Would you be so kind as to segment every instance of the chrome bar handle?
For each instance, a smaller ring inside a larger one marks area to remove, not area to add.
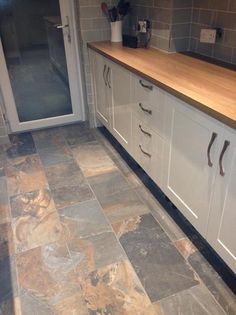
[[[153,90],[153,86],[152,85],[148,85],[144,84],[142,80],[140,78],[139,82],[141,86],[148,89],[152,91]]]
[[[107,67],[106,63],[105,65],[104,63],[103,76],[104,82],[107,87],[107,83],[106,79],[105,74]]]
[[[150,158],[151,158],[151,154],[143,150],[142,146],[141,145],[140,143],[139,147],[142,153]]]
[[[139,124],[139,128],[141,131],[143,133],[151,138],[152,136],[152,134],[148,132],[143,129],[141,124]]]
[[[108,68],[106,76],[107,83],[109,88],[111,88],[110,79],[110,74],[111,70],[110,72],[110,66],[108,66]]]
[[[208,166],[211,167],[213,166],[213,164],[211,160],[211,149],[213,144],[217,137],[217,133],[213,132],[212,135],[211,139],[208,146],[207,152],[208,162]]]
[[[151,115],[152,115],[152,110],[144,108],[142,104],[143,103],[139,103],[139,108],[140,106],[141,110]]]
[[[63,25],[64,24],[60,25],[56,24],[55,27],[58,29],[63,29],[67,28],[68,30],[67,36],[69,44],[70,42],[71,44],[71,34],[69,21],[69,17],[67,15],[66,17],[67,23]]]
[[[223,165],[223,158],[226,151],[230,144],[230,141],[226,140],[225,139],[224,145],[222,151],[220,155],[219,161],[220,171],[220,175],[223,176],[225,175],[225,171]]]

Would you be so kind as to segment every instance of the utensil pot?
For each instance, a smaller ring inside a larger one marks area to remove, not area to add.
[[[122,42],[122,21],[117,21],[115,22],[111,22],[111,42]]]

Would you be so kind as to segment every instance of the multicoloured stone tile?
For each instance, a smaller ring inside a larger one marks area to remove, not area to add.
[[[18,288],[16,271],[15,258],[14,256],[6,256],[5,258],[0,260],[0,304],[14,297],[18,296]]]
[[[78,124],[73,124],[75,125],[66,126],[62,128],[62,132],[66,140],[70,147],[75,147],[84,143],[89,143],[87,142],[95,141],[95,138],[93,134],[86,123],[82,123]]]
[[[26,156],[13,159],[8,161],[6,168],[6,172],[8,187],[8,191],[10,196],[16,195],[16,194],[28,192],[43,188],[48,185],[46,177],[44,172],[38,155],[29,155],[31,156]]]
[[[89,183],[91,186],[95,194],[100,202],[100,198],[123,191],[131,190],[130,189],[130,187],[125,179],[121,174],[119,171],[115,171],[107,173],[98,176],[90,177],[88,179]]]
[[[190,255],[194,254],[197,250],[197,249],[193,243],[187,238],[183,238],[183,239],[178,240],[174,242],[174,243],[176,247],[185,259],[188,259]]]
[[[8,197],[7,181],[5,177],[0,177],[0,224],[8,222],[11,220],[10,215],[10,209]]]
[[[51,190],[52,192],[53,198],[55,202],[56,208],[58,209],[78,204],[82,202],[83,202],[94,199],[94,195],[88,184],[84,181],[83,181],[79,184],[81,185],[71,186],[66,186]]]
[[[78,165],[73,161],[71,161],[67,163],[62,163],[53,165],[49,167],[45,168],[45,170],[49,185],[51,189],[55,189],[67,186],[78,186],[82,183],[84,182],[84,177]]]
[[[139,198],[133,190],[126,190],[128,191],[123,191],[110,195],[106,196],[106,195],[100,197],[99,199],[100,203],[103,208],[105,214],[111,223],[113,223],[124,220],[131,217],[138,215],[144,214],[149,212],[149,210],[147,206],[143,204]]]
[[[62,132],[60,128],[51,128],[49,129],[32,132],[34,133],[32,135],[37,149],[41,149],[49,147],[56,147],[61,146],[66,144],[65,138],[63,137]]]
[[[80,296],[80,287],[77,278],[77,276],[74,271],[76,267],[77,262],[71,259],[65,243],[61,242],[58,242],[33,249],[17,255],[16,260],[18,274],[19,286],[22,308],[22,313],[27,315],[30,314],[80,314],[79,311],[82,305],[86,311],[86,309]],[[86,314],[86,312],[81,311],[81,315]]]
[[[78,262],[77,269],[78,275],[87,274],[94,270],[119,261],[124,259],[126,256],[122,248],[116,238],[113,232],[106,232],[100,234],[81,239],[77,238],[67,240],[68,247],[71,255],[72,259]]]
[[[79,146],[73,149],[73,154],[85,177],[95,176],[116,170],[118,169],[102,147],[98,142],[91,142]]]
[[[58,210],[65,234],[67,240],[70,239],[87,237],[92,235],[96,235],[104,232],[108,232],[112,230],[110,225],[105,217],[99,204],[95,199],[90,201],[84,202],[70,207],[66,207]]]
[[[195,274],[156,221],[151,214],[147,214],[123,221],[114,225],[114,229],[116,232],[123,247],[148,295],[152,302],[154,302],[170,296],[180,291],[185,290],[199,283]]]
[[[71,150],[69,148],[67,145],[60,145],[56,146],[51,146],[38,149],[38,153],[42,162],[42,164],[46,167],[56,164],[68,162],[72,160],[73,159]]]
[[[18,252],[25,251],[41,245],[50,243],[58,240],[61,236],[62,228],[50,191],[46,189],[29,193],[21,194],[11,198],[11,211],[13,219],[12,223],[15,247],[17,253]]]
[[[22,156],[26,156],[31,154],[35,154],[36,152],[35,144],[34,143],[31,133],[30,133],[26,132],[28,133],[23,133],[9,136],[10,140],[11,143],[9,148],[6,151],[8,158],[14,158]]]
[[[208,315],[212,314],[217,315],[227,315],[206,288],[202,285],[198,285],[194,287],[176,294],[161,301],[153,306],[156,312],[155,315],[177,315],[181,314],[186,315]]]
[[[137,277],[130,264],[127,260],[125,260],[96,270],[92,272],[85,277],[80,277],[80,282],[84,297],[90,314],[97,314],[128,315],[155,315],[155,313],[150,311],[150,301],[144,291]]]

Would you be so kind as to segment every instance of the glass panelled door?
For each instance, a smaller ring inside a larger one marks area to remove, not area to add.
[[[33,0],[0,0],[0,23],[1,47],[2,53],[0,54],[1,62],[1,87],[7,99],[8,114],[13,131],[32,129],[61,124],[83,119],[82,100],[82,89],[79,89],[80,83],[80,78],[78,68],[78,58],[76,50],[76,40],[73,27],[73,8],[70,0],[43,0],[37,1]]]

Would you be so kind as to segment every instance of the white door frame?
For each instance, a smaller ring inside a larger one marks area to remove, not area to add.
[[[6,112],[10,126],[11,132],[16,132],[37,129],[65,124],[67,124],[78,121],[85,121],[85,99],[82,76],[83,72],[82,71],[81,52],[79,49],[79,41],[76,24],[75,5],[75,0],[59,0],[61,12],[62,24],[67,24],[67,17],[69,17],[70,30],[71,42],[68,41],[68,28],[63,29],[65,47],[69,80],[73,112],[74,113],[68,115],[53,117],[31,121],[25,122],[20,122],[18,116],[13,92],[6,63],[5,57],[2,45],[1,38],[0,39],[0,84],[6,109]]]

